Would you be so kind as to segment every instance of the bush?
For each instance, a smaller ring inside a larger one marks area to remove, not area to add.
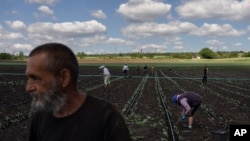
[[[209,59],[216,59],[217,58],[217,54],[210,49],[208,48],[203,48],[199,53],[199,54],[202,58]]]
[[[250,52],[247,52],[242,55],[244,57],[250,57]]]
[[[10,60],[12,57],[12,55],[8,53],[0,53],[0,59],[3,60]]]

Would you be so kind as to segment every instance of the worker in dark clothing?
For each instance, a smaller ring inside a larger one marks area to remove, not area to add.
[[[182,120],[186,120],[188,117],[188,129],[192,129],[193,121],[193,116],[196,111],[200,106],[202,102],[202,98],[198,93],[192,92],[183,92],[185,93],[178,94],[173,96],[172,98],[172,102],[176,103],[181,106],[183,107],[182,115],[181,116]]]
[[[208,69],[207,64],[206,64],[203,71],[203,79],[202,80],[203,84],[207,84],[207,79]]]
[[[147,70],[148,68],[146,64],[143,68],[143,73],[144,75],[147,74]]]

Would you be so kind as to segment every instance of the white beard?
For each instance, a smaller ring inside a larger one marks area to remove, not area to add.
[[[33,98],[31,105],[32,112],[33,111],[49,111],[56,112],[60,110],[60,109],[65,103],[67,95],[66,94],[61,92],[58,86],[58,84],[54,78],[53,83],[53,87],[46,92],[42,93],[38,92],[31,92],[30,94]]]

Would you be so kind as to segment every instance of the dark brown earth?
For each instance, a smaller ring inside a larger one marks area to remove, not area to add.
[[[212,131],[220,129],[227,131],[229,124],[250,124],[250,78],[250,69],[229,69],[225,70],[217,69],[209,69],[207,85],[203,85],[201,81],[202,73],[202,66],[200,69],[180,68],[176,68],[170,71],[166,68],[157,68],[155,73],[150,72],[146,75],[136,71],[136,68],[131,68],[130,73],[130,77],[125,79],[122,75],[121,68],[109,68],[112,74],[111,81],[112,86],[104,89],[102,76],[102,72],[96,67],[82,67],[78,83],[79,89],[89,94],[109,101],[117,105],[121,112],[123,113],[130,131],[132,139],[135,141],[171,141],[175,140],[192,141],[211,141],[213,136]],[[29,112],[30,108],[31,97],[25,91],[26,76],[24,74],[24,66],[7,67],[5,66],[0,69],[0,131],[0,141],[23,141],[28,140],[29,127],[31,116]],[[193,130],[186,130],[183,126],[188,122],[179,120],[182,109],[172,104],[170,100],[175,92],[192,91],[199,93],[203,98],[203,103],[199,110],[195,113],[195,118]],[[138,94],[135,103],[127,114],[125,111],[128,104],[136,93]],[[159,89],[164,96],[164,102],[166,105],[166,109],[163,108],[159,96]],[[168,112],[173,129],[174,136],[172,136],[169,122],[166,118],[166,110]],[[1,74],[3,73],[12,73],[10,74]]]

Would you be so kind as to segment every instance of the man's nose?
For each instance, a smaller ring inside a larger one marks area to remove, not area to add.
[[[26,92],[29,92],[27,93],[34,91],[35,89],[34,83],[33,85],[32,82],[29,80],[28,79],[26,86]]]

